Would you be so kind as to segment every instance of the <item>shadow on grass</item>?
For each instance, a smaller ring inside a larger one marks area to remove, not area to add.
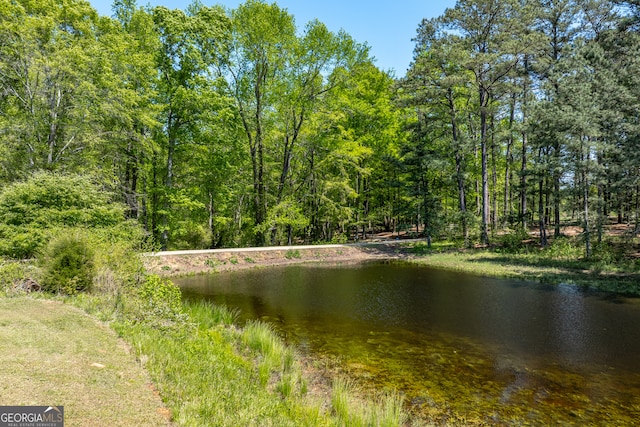
[[[640,297],[640,273],[634,272],[624,272],[604,271],[599,267],[597,262],[592,263],[584,260],[570,260],[535,258],[530,258],[514,255],[505,255],[503,256],[489,256],[479,257],[468,260],[469,263],[498,265],[507,270],[502,275],[509,277],[555,285],[563,283],[568,283],[578,285],[585,290],[616,293],[627,296]],[[527,271],[519,271],[517,267],[527,267]],[[514,267],[513,271],[508,267]]]

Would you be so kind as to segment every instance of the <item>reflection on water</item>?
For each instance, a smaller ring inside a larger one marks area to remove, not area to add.
[[[216,303],[239,308],[244,319],[260,318],[274,323],[288,340],[304,351],[316,355],[340,358],[351,375],[379,388],[396,388],[404,393],[412,411],[425,419],[462,424],[588,424],[632,425],[640,414],[640,306],[632,301],[617,299],[615,303],[597,295],[586,295],[574,286],[549,287],[504,280],[486,279],[398,263],[375,263],[345,267],[294,266],[178,279],[186,298],[207,298]]]

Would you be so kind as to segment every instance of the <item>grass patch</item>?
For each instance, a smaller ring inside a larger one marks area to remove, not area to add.
[[[552,246],[546,250],[525,251],[517,253],[501,252],[483,249],[432,253],[414,260],[423,265],[485,276],[509,278],[553,284],[567,283],[574,284],[593,290],[619,293],[627,295],[640,295],[640,274],[636,262],[609,264],[604,264],[597,259],[587,260],[583,259],[580,251],[571,246],[567,247],[562,243],[559,248]]]
[[[186,313],[191,321],[189,326],[162,331],[143,324],[132,325],[121,323],[117,328],[131,343],[151,374],[158,389],[172,411],[175,420],[179,425],[262,426],[334,425],[329,417],[322,414],[321,407],[303,399],[304,389],[300,374],[294,370],[294,359],[292,351],[284,346],[269,326],[256,323],[250,324],[243,330],[227,326],[229,314],[222,315],[210,305],[200,303],[185,306]]]
[[[378,426],[383,427],[390,427],[401,426],[407,421],[407,417],[402,408],[403,399],[396,393],[381,394],[374,401],[363,401],[359,399],[356,387],[353,383],[340,377],[333,381],[331,401],[334,412],[340,421],[341,425],[357,427]]]
[[[291,249],[286,251],[285,256],[286,259],[300,259],[302,256],[300,250],[296,249]]]
[[[138,357],[149,371],[161,395],[170,409],[174,420],[178,425],[253,426],[332,426],[355,425],[379,426],[402,425],[394,421],[406,419],[398,396],[381,398],[369,403],[356,399],[354,390],[350,390],[348,402],[320,402],[309,395],[307,382],[294,350],[283,342],[271,325],[259,322],[248,322],[243,329],[233,325],[238,312],[208,303],[197,302],[184,304],[184,313],[188,320],[184,323],[162,330],[147,323],[118,322],[115,327],[132,345]],[[364,424],[345,424],[344,412],[358,420],[363,420]]]
[[[58,301],[24,297],[0,298],[0,324],[2,328],[2,350],[0,354],[0,376],[3,380],[0,386],[0,401],[5,405],[64,405],[66,425],[122,426],[156,426],[169,425],[168,420],[160,414],[163,410],[162,403],[149,387],[147,375],[124,345],[111,330],[72,306]]]

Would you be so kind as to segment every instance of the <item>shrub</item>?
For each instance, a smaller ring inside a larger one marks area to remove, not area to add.
[[[584,254],[584,247],[580,245],[576,242],[566,237],[560,237],[555,239],[551,245],[545,249],[543,253],[545,258],[556,261],[576,261],[582,258]]]
[[[25,181],[8,185],[0,194],[0,254],[15,258],[32,258],[44,247],[57,230],[78,227],[91,229],[112,227],[124,221],[124,206],[111,201],[111,194],[101,190],[97,183],[85,176],[47,173],[42,172],[33,175]]]
[[[80,291],[90,290],[95,272],[94,254],[90,247],[86,238],[79,235],[73,235],[67,236],[63,235],[53,239],[47,247],[41,261],[43,271],[42,282],[43,290],[57,293],[74,294]]]
[[[511,232],[504,235],[499,238],[499,241],[501,245],[503,250],[507,252],[518,252],[524,248],[527,240],[531,237],[526,230],[521,228],[516,231]]]
[[[298,250],[296,249],[286,250],[285,257],[287,259],[300,259],[302,256],[301,252]]]
[[[131,300],[132,306],[130,312],[131,319],[137,322],[144,322],[161,327],[167,327],[185,320],[186,316],[183,309],[180,289],[172,282],[169,279],[160,277],[156,275],[148,275],[143,282],[137,291],[135,296]]]

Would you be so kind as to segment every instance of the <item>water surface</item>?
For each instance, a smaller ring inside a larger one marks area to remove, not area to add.
[[[640,416],[640,306],[638,300],[618,298],[602,294],[585,294],[572,285],[546,286],[509,280],[488,279],[401,263],[369,263],[347,267],[290,266],[177,279],[187,299],[203,298],[241,310],[242,319],[262,319],[274,323],[287,340],[312,355],[338,357],[347,373],[377,389],[394,388],[403,393],[411,411],[421,419],[458,424],[564,424],[633,425]]]

